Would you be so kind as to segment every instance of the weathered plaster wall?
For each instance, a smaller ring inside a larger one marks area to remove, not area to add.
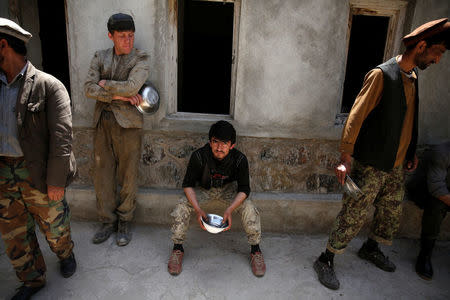
[[[241,133],[259,136],[283,136],[299,138],[325,138],[338,139],[341,130],[333,127],[335,115],[338,111],[345,71],[346,39],[348,16],[348,5],[347,1],[306,0],[302,1],[294,0],[281,1],[265,0],[249,0],[242,3],[238,66],[237,92],[235,118],[242,129]]]
[[[237,148],[247,155],[250,167],[251,187],[253,191],[258,192],[270,191],[292,193],[336,193],[342,192],[335,178],[333,168],[338,163],[337,143],[334,141],[314,140],[278,139],[247,137],[238,137]],[[207,136],[200,134],[153,132],[144,135],[143,146],[139,167],[139,186],[149,188],[180,188],[191,152],[207,143]],[[92,185],[93,163],[92,130],[74,130],[74,147],[77,159],[79,171],[78,177],[74,183],[76,185]]]
[[[334,126],[335,116],[340,107],[346,60],[346,39],[349,8],[347,1],[313,0],[242,0],[238,45],[236,98],[233,123],[241,136],[297,138],[302,139],[325,139],[338,140],[342,129]],[[94,101],[84,98],[83,84],[94,50],[111,47],[111,41],[107,38],[106,21],[111,14],[121,11],[133,15],[136,23],[136,46],[149,52],[151,56],[151,79],[159,90],[162,104],[157,114],[145,117],[145,130],[182,131],[205,133],[214,118],[196,118],[186,117],[173,119],[168,113],[168,94],[175,89],[169,73],[175,72],[170,68],[171,27],[176,22],[168,17],[175,8],[169,7],[170,1],[162,0],[145,1],[131,0],[124,6],[122,1],[105,1],[101,9],[99,3],[86,0],[67,0],[69,43],[71,62],[71,79],[74,108],[74,125],[79,128],[91,126]],[[446,80],[449,70],[449,58],[447,53],[439,66],[433,66],[421,74],[421,142],[426,143],[449,137],[449,101],[442,101],[449,98],[449,86]],[[427,20],[449,15],[449,2],[445,0],[417,1],[412,22],[412,29]]]
[[[236,104],[234,122],[241,134],[252,136],[311,138],[327,138],[338,139],[341,130],[333,127],[335,114],[338,112],[345,64],[345,40],[348,16],[348,6],[338,2],[325,0],[254,1],[249,0],[242,3],[240,28]],[[167,91],[169,87],[164,79],[169,71],[167,67],[167,37],[169,25],[167,1],[159,0],[142,2],[135,0],[127,2],[126,9],[121,1],[108,2],[107,7],[98,10],[99,2],[67,0],[67,5],[69,28],[69,45],[72,70],[72,93],[75,106],[74,121],[76,127],[90,127],[92,117],[93,101],[83,96],[83,84],[91,58],[95,50],[112,46],[106,34],[106,21],[111,14],[118,11],[126,12],[134,16],[137,28],[136,33],[136,46],[150,52],[152,71],[150,78],[161,93],[162,105],[157,115],[146,117],[146,129],[156,129],[171,130],[170,126],[158,125],[163,124],[167,109]],[[205,131],[205,127],[197,126],[194,120],[184,128],[199,132]]]
[[[346,39],[349,8],[347,1],[311,0],[247,0],[242,2],[239,35],[236,106],[233,123],[237,128],[240,137],[238,147],[248,155],[251,167],[252,187],[256,191],[313,192],[339,192],[331,167],[337,160],[337,143],[342,129],[334,126],[334,119],[340,105],[346,60]],[[80,170],[80,176],[76,183],[91,185],[92,165],[92,133],[91,126],[94,101],[84,98],[83,85],[90,61],[95,50],[111,47],[111,42],[107,36],[106,23],[109,16],[117,11],[132,14],[136,24],[136,46],[149,52],[151,56],[151,79],[159,90],[162,104],[156,115],[145,117],[145,135],[140,170],[140,185],[144,187],[167,188],[179,188],[190,152],[205,142],[205,135],[214,118],[179,118],[174,121],[167,115],[169,90],[176,88],[170,85],[170,28],[175,22],[168,17],[176,8],[168,5],[170,1],[160,0],[148,1],[130,0],[125,7],[121,1],[109,1],[105,8],[99,9],[99,3],[86,0],[78,1],[68,0],[67,4],[72,93],[74,106],[75,148]],[[421,73],[421,143],[428,143],[436,138],[449,137],[449,91],[448,78],[450,57],[446,53],[442,62]],[[449,1],[434,0],[430,1],[418,1],[411,20],[413,28],[431,19],[449,15]]]
[[[449,82],[450,74],[450,54],[448,50],[437,65],[432,65],[425,70],[420,72],[419,86],[420,96],[420,122],[419,133],[420,143],[427,144],[438,143],[450,139],[450,86]],[[424,0],[422,1],[417,1],[412,27],[415,28],[428,21],[439,18],[450,17],[450,1],[446,0]]]

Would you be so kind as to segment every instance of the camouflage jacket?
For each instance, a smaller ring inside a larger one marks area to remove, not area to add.
[[[47,185],[66,187],[73,179],[76,172],[76,163],[72,148],[72,118],[70,100],[67,90],[59,80],[52,76],[37,69],[29,62],[21,90],[17,98],[16,111],[19,140],[34,187],[47,194]]]
[[[97,100],[94,115],[94,127],[96,126],[102,111],[106,109],[112,111],[119,125],[124,128],[142,128],[143,122],[143,117],[135,107],[126,102],[119,100],[113,100],[113,95],[128,97],[136,95],[149,76],[149,72],[148,55],[143,51],[134,48],[129,55],[115,56],[113,47],[109,49],[101,50],[96,52],[91,62],[84,88],[86,97]],[[104,88],[98,85],[98,81],[105,79],[106,83]]]

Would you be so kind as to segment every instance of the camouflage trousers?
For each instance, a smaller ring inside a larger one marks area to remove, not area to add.
[[[13,266],[20,281],[29,286],[39,286],[45,283],[45,276],[46,266],[35,233],[35,221],[44,235],[52,251],[61,259],[69,257],[72,252],[73,244],[70,234],[70,214],[69,207],[65,199],[57,201],[51,201],[48,196],[33,188],[31,184],[31,180],[23,159],[15,159],[0,157],[0,232],[6,247],[6,252]]]
[[[399,227],[399,221],[402,209],[401,204],[404,193],[404,175],[402,166],[398,166],[388,172],[382,171],[370,166],[364,165],[354,160],[351,173],[352,178],[365,195],[360,196],[357,200],[344,193],[342,207],[334,223],[328,240],[327,249],[334,253],[342,253],[345,249],[350,241],[356,236],[364,224],[370,208],[373,204],[375,210],[371,226],[369,237],[380,243],[388,245],[392,244],[393,237]]]
[[[260,243],[261,239],[261,233],[260,216],[258,210],[251,200],[247,198],[236,210],[237,213],[241,215],[241,221],[247,236],[248,242],[251,245],[256,245]],[[208,204],[217,204],[226,208],[232,203],[237,193],[237,184],[233,182],[219,188],[212,188],[207,190],[200,187],[195,189],[196,196],[200,206],[208,200]],[[183,196],[171,214],[174,218],[174,222],[172,228],[172,241],[176,244],[183,244],[189,225],[191,213],[195,212],[192,206],[186,197]]]

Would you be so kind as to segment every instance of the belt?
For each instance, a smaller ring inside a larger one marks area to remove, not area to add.
[[[0,156],[0,161],[5,163],[9,165],[13,165],[23,161],[24,159],[24,157],[16,157]]]

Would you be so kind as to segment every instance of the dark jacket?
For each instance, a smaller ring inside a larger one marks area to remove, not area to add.
[[[66,89],[62,83],[52,76],[37,69],[29,62],[17,100],[16,111],[19,140],[34,187],[42,192],[47,194],[47,185],[66,187],[73,179],[76,172],[76,163],[72,148],[72,120],[70,99]]]
[[[404,92],[404,88],[399,66],[394,57],[388,61],[378,66],[383,72],[383,95],[378,105],[375,107],[364,121],[357,139],[355,145],[353,157],[364,164],[370,165],[380,170],[387,171],[391,170],[394,166],[398,149],[405,115],[407,108],[406,100]],[[415,83],[416,88],[414,120],[411,140],[406,155],[406,160],[413,160],[416,149],[418,130],[418,107],[419,103],[417,79]]]

